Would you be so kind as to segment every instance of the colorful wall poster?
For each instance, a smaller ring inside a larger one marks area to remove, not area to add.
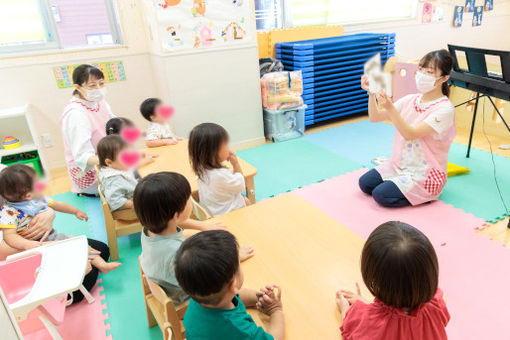
[[[473,15],[472,26],[481,26],[482,22],[483,8],[485,7],[481,6],[476,6]]]
[[[126,80],[125,70],[122,61],[112,61],[110,62],[91,63],[91,65],[101,70],[105,77],[105,82],[111,82],[122,81]],[[68,88],[73,86],[72,78],[72,74],[75,68],[79,66],[80,64],[73,65],[57,66],[53,68],[53,71],[58,88]]]
[[[465,6],[464,10],[466,11],[464,12],[474,12],[475,4],[475,0],[466,0]]]
[[[433,11],[433,7],[432,3],[428,2],[426,2],[423,4],[422,13],[422,23],[430,23],[432,20]]]
[[[453,26],[456,27],[460,27],[462,26],[463,18],[464,6],[455,6],[454,9]]]
[[[485,0],[484,12],[485,11],[491,11],[493,10],[494,2],[493,0]]]
[[[194,49],[211,48],[250,42],[253,38],[250,7],[250,2],[245,0],[151,0],[155,10],[162,49],[168,51],[174,51]]]

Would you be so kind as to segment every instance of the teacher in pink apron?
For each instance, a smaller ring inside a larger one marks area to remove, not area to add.
[[[65,158],[72,184],[72,191],[81,196],[96,196],[98,192],[95,165],[99,164],[96,153],[98,141],[105,136],[105,127],[108,120],[115,117],[105,99],[106,90],[104,76],[101,70],[90,65],[83,64],[77,67],[73,73],[73,81],[75,89],[72,98],[65,108],[60,120],[64,140]]]
[[[447,50],[437,50],[427,54],[421,59],[416,77],[416,86],[419,93],[406,96],[393,103],[384,93],[369,96],[369,117],[372,122],[378,122],[390,119],[396,129],[393,144],[393,150],[391,158],[382,164],[364,174],[359,180],[359,185],[362,191],[372,196],[375,201],[384,207],[398,207],[410,205],[417,205],[438,199],[447,181],[447,171],[448,153],[452,142],[456,134],[454,106],[449,99],[449,87],[447,82],[453,65],[453,59]],[[368,81],[365,76],[362,80],[362,88],[369,90]]]

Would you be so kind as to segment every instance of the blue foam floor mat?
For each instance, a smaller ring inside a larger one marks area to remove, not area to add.
[[[371,161],[373,158],[382,156],[387,157],[391,156],[393,136],[395,131],[394,125],[383,123],[376,124],[366,120],[359,122],[353,123],[309,134],[305,135],[303,139],[317,146],[325,149],[337,155],[359,164],[365,167],[372,167]]]

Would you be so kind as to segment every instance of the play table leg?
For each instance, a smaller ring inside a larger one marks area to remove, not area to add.
[[[245,178],[246,192],[248,198],[252,204],[256,204],[255,191],[254,176],[249,177]]]

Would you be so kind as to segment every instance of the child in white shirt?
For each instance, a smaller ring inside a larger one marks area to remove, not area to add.
[[[156,98],[148,98],[141,103],[140,110],[143,117],[150,122],[147,128],[146,135],[146,145],[149,147],[157,147],[167,145],[173,145],[178,143],[182,138],[175,135],[172,130],[168,122],[168,114],[162,113],[172,109],[168,106],[164,106],[161,100]]]
[[[219,125],[212,123],[204,123],[197,126],[191,131],[189,139],[189,155],[194,172],[198,175],[198,188],[200,200],[200,204],[213,216],[221,215],[246,206],[250,204],[249,200],[242,195],[246,188],[243,174],[236,155],[229,149],[229,137],[227,131]],[[233,168],[233,172],[221,164],[226,161],[230,162]]]

